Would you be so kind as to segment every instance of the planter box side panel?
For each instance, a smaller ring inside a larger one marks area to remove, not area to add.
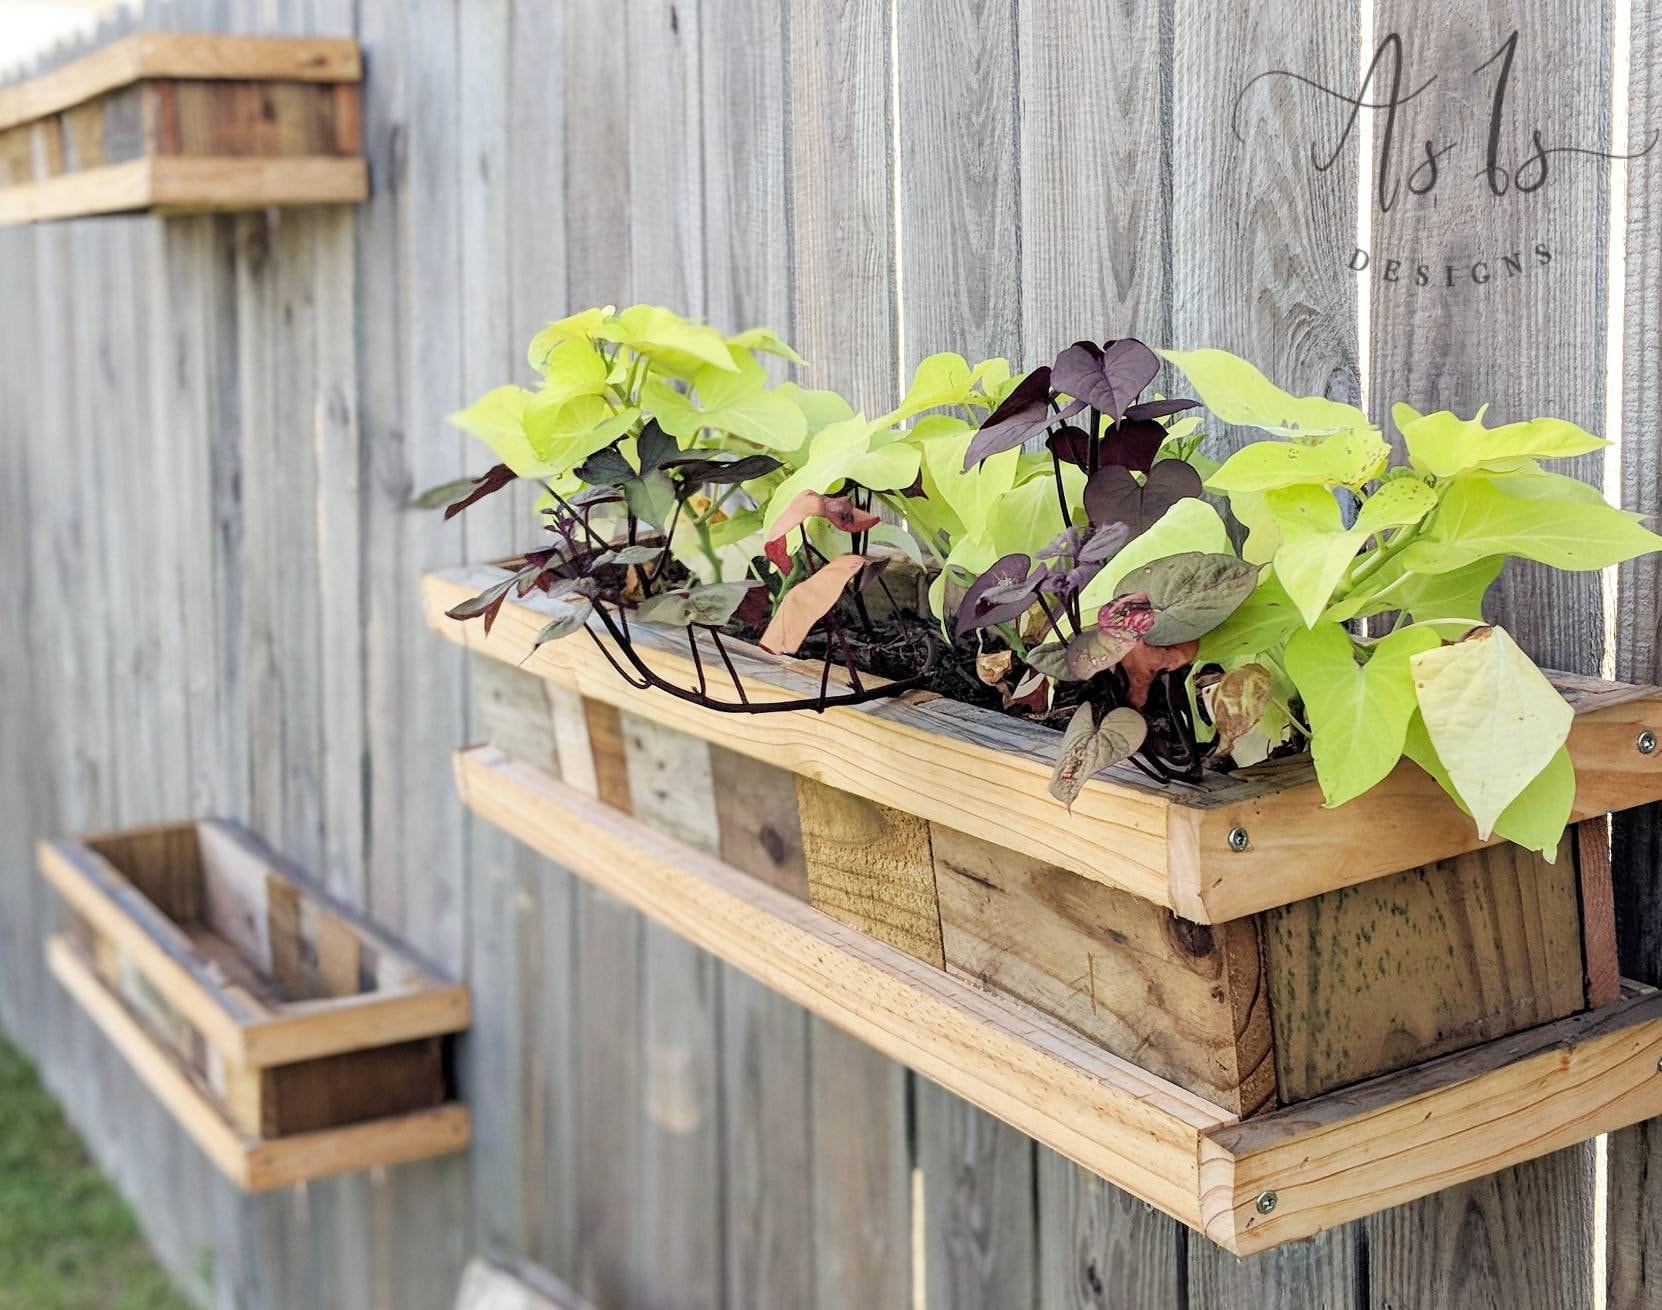
[[[1566,854],[1553,866],[1506,845],[1328,893],[1271,912],[1212,925],[1195,924],[1156,904],[1043,861],[737,753],[598,701],[550,694],[553,683],[478,654],[473,659],[491,744],[670,835],[788,891],[837,920],[938,969],[1033,1006],[1111,1051],[1244,1118],[1585,1009],[1580,912],[1574,862]]]
[[[1248,921],[1210,928],[1189,923],[1150,902],[668,728],[599,702],[545,695],[553,683],[476,654],[476,696],[489,742],[522,764],[558,763],[550,776],[701,849],[873,938],[989,991],[1026,1002],[1078,1030],[1081,1034],[1237,1114],[1274,1105],[1274,1075],[1255,928]]]
[[[1586,1008],[1581,925],[1572,833],[1554,863],[1508,843],[1294,903],[1261,915],[1274,1028],[1277,1073],[1283,1103],[1290,1103],[1571,1015]]]
[[[68,935],[92,972],[147,1036],[171,1057],[202,1094],[216,1103],[240,1132],[251,1138],[271,1139],[440,1105],[449,1097],[442,1041],[434,1037],[272,1066],[247,1065],[226,1057],[152,984],[139,966],[114,942],[78,914],[71,913]],[[222,949],[215,958],[216,965],[241,964],[233,954]]]
[[[154,153],[167,156],[270,157],[347,156],[361,153],[359,91],[355,85],[270,81],[161,81],[147,84],[148,144]]]
[[[1248,920],[1210,926],[1191,923],[1152,903],[938,825],[933,828],[933,848],[947,970],[984,987],[1018,997],[1113,1051],[1243,1117],[1274,1106],[1277,1087],[1257,930]]]
[[[239,1128],[248,1135],[269,1140],[441,1106],[449,1097],[442,1038],[428,1038],[284,1065],[239,1070],[223,1098]]]

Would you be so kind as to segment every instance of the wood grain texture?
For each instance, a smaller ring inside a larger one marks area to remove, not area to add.
[[[458,754],[458,786],[468,807],[544,852],[557,852],[583,876],[883,1052],[905,1059],[914,1069],[1243,1254],[1305,1236],[1391,1203],[1472,1178],[1656,1113],[1662,1102],[1655,1066],[1662,1049],[1662,995],[1653,992],[1244,1122],[1076,1038],[1069,1030],[1015,1001],[996,1001],[895,949],[882,945],[709,856],[601,807],[486,747]],[[1255,1205],[1266,1188],[1282,1198],[1267,1217]]]
[[[1273,5],[1254,3],[1219,13],[1196,0],[1175,0],[1172,9],[1170,288],[1172,311],[1169,342],[1178,348],[1221,347],[1250,357],[1270,378],[1293,392],[1357,401],[1361,389],[1356,286],[1345,266],[1353,243],[1360,163],[1354,138],[1344,144],[1332,169],[1320,175],[1309,167],[1310,126],[1326,109],[1319,96],[1285,78],[1247,83],[1258,72],[1283,68],[1333,87],[1350,85],[1356,62],[1360,24],[1358,0],[1322,6],[1288,28]],[[1330,1310],[1365,1305],[1365,1295],[1342,1277],[1344,1255],[1358,1239],[1353,1232],[1314,1262],[1283,1251],[1244,1268],[1197,1243],[1191,1250],[1190,1289],[1194,1310],[1221,1310],[1245,1302],[1275,1303],[1287,1288],[1313,1283],[1331,1297]],[[1345,826],[1270,822],[1268,841],[1313,839],[1331,867],[1351,865],[1357,836],[1382,830],[1363,814],[1333,812]],[[1208,454],[1218,458],[1254,435],[1209,420]],[[1236,818],[1255,844],[1266,826],[1243,815]],[[1341,142],[1330,132],[1321,137],[1330,149]]]
[[[1028,366],[1046,362],[1074,339],[1136,335],[1156,345],[1171,341],[1171,110],[1174,74],[1170,60],[1148,61],[1135,77],[1098,79],[1100,69],[1118,65],[1127,50],[1152,50],[1169,42],[1172,31],[1171,3],[1114,3],[1082,7],[1064,0],[1030,0],[1019,9],[1019,121],[1022,349]],[[1081,97],[1090,86],[1094,131],[1077,131]]]
[[[1596,1133],[1652,1116],[1662,1093],[1656,1058],[1662,1051],[1662,998],[1648,990],[1603,1010],[1578,1015],[1265,1116],[1208,1130],[1200,1153],[1205,1232],[1242,1254],[1348,1221],[1397,1200],[1437,1192],[1425,1205],[1519,1205],[1518,1186],[1549,1195],[1567,1182],[1562,1171],[1591,1151],[1560,1149]],[[1584,1222],[1543,1238],[1544,1267],[1527,1274],[1499,1268],[1495,1295],[1511,1277],[1553,1277],[1583,1285],[1589,1225]],[[1370,1240],[1398,1241],[1419,1217],[1402,1206],[1369,1220]],[[1438,1280],[1437,1262],[1394,1257],[1401,1269]],[[1275,1191],[1278,1202],[1267,1216],[1256,1204],[1266,1190]],[[1464,1267],[1482,1269],[1492,1256],[1477,1250]],[[1528,1159],[1528,1172],[1497,1173]],[[1475,1178],[1484,1180],[1470,1191],[1456,1185]],[[1521,1220],[1533,1206],[1526,1202],[1515,1213]]]
[[[581,883],[574,889],[574,939],[577,988],[573,1033],[576,1046],[574,1140],[583,1144],[576,1162],[574,1263],[562,1272],[578,1292],[601,1304],[633,1304],[648,1298],[657,1281],[653,1268],[638,1259],[645,1203],[641,1194],[645,1081],[643,1057],[643,926],[638,916],[603,893]],[[632,289],[630,96],[618,92],[631,84],[626,42],[568,40],[556,54],[568,111],[552,125],[563,133],[565,169],[559,187],[564,233],[566,302],[541,308],[545,320],[586,304],[626,304]],[[629,783],[621,723],[613,707],[588,705],[585,716],[599,798],[605,804],[629,807]],[[585,0],[563,6],[567,32],[613,30],[630,15],[613,0]]]
[[[765,1310],[773,1305],[814,1305],[814,1204],[819,1189],[814,1168],[815,1121],[810,1107],[816,1090],[809,1060],[809,1017],[798,1005],[730,967],[722,976],[722,1063],[719,1093],[722,1109],[723,1230],[726,1292],[730,1304]]]
[[[1615,1003],[1621,993],[1622,977],[1618,952],[1610,844],[1610,830],[1608,821],[1594,819],[1578,824],[1571,835],[1580,903],[1586,1000],[1589,1009]]]
[[[800,378],[806,386],[836,385],[857,409],[876,416],[896,403],[896,380],[893,202],[890,87],[892,58],[886,9],[856,0],[789,0],[786,19],[790,35],[791,227],[795,263],[794,322],[797,349],[811,362]],[[859,324],[859,347],[848,350],[848,324]]]
[[[1212,927],[1189,923],[1150,903],[937,825],[931,830],[946,968],[993,991],[1019,997],[1113,1051],[1241,1116],[1274,1104],[1276,1088],[1270,1021],[1256,926],[1249,919]]]
[[[41,76],[0,90],[0,127],[51,113],[121,86],[146,79],[171,78],[277,79],[334,82],[360,80],[363,70],[355,41],[334,39],[257,38],[155,31],[134,33]]]
[[[796,781],[792,774],[713,744],[709,749],[722,859],[804,900],[810,899]]]
[[[1052,728],[944,698],[920,696],[833,708],[814,716],[725,713],[623,682],[592,644],[564,642],[531,648],[549,613],[539,596],[505,604],[488,635],[480,624],[448,619],[444,612],[502,577],[492,565],[427,574],[422,585],[429,624],[449,640],[526,668],[601,705],[616,707],[890,807],[960,828],[1169,907],[1197,922],[1222,922],[1400,870],[1481,848],[1473,826],[1429,776],[1407,761],[1369,792],[1336,810],[1325,808],[1308,763],[1297,758],[1232,775],[1213,774],[1194,786],[1155,787],[1129,767],[1093,779],[1071,810],[1061,812],[1047,789],[1058,735]],[[1568,746],[1578,774],[1575,819],[1643,803],[1662,790],[1662,752],[1645,755],[1633,748],[1639,730],[1662,717],[1662,691],[1555,674],[1576,715]],[[782,699],[817,689],[818,671],[728,643],[752,699]],[[694,685],[690,657],[642,630],[632,640],[662,674]],[[1250,835],[1246,850],[1232,851],[1228,835],[1238,825]],[[1373,840],[1371,834],[1388,826],[1397,836],[1390,844]],[[975,781],[997,775],[1004,785],[993,793]]]
[[[719,1101],[722,1129],[724,1298],[734,1307],[813,1306],[816,1250],[833,1244],[833,1234],[816,1235],[813,1096],[809,1016],[801,1008],[730,967],[722,966]],[[699,6],[702,117],[705,309],[710,321],[729,329],[763,322],[795,338],[792,273],[789,8],[772,0],[726,0]],[[710,751],[722,858],[805,901],[808,894],[793,776],[713,744]],[[876,1066],[870,1083],[846,1103],[826,1107],[826,1128],[832,1136],[863,1111],[871,1088],[904,1086],[904,1071],[868,1055],[859,1067]],[[785,374],[784,361],[767,361],[773,377]]]
[[[1431,265],[1432,285],[1373,283],[1373,410],[1404,400],[1422,411],[1449,407],[1464,415],[1491,403],[1493,423],[1551,413],[1600,432],[1604,415],[1607,165],[1596,157],[1553,157],[1545,184],[1525,192],[1511,176],[1498,197],[1482,176],[1498,63],[1476,74],[1514,30],[1518,36],[1497,160],[1511,174],[1524,165],[1533,129],[1595,152],[1607,149],[1610,76],[1609,10],[1599,7],[1567,27],[1549,10],[1526,4],[1464,1],[1435,9],[1389,0],[1377,0],[1374,20],[1377,33],[1400,32],[1414,85],[1433,75],[1438,80],[1404,110],[1403,141],[1458,142],[1435,189],[1420,196],[1403,186],[1388,213],[1375,206],[1372,235],[1376,251]],[[1508,624],[1528,652],[1552,667],[1590,672],[1599,666],[1600,628],[1577,617],[1599,612],[1597,577],[1510,564],[1488,598],[1489,617]],[[1554,465],[1564,472],[1600,484],[1603,458],[1597,453]],[[1504,262],[1518,256],[1519,274]]]
[[[1662,172],[1653,150],[1648,160],[1626,167],[1627,205],[1620,234],[1625,260],[1619,459],[1620,496],[1623,507],[1653,516],[1662,506],[1662,444],[1654,436],[1662,426],[1662,325],[1655,312],[1658,285],[1662,285]],[[1620,1217],[1608,1227],[1605,1253],[1607,1304],[1614,1310],[1639,1310],[1654,1295],[1655,1271],[1662,1260],[1662,1125],[1654,1122],[1611,1134],[1607,1144],[1609,1214]],[[1662,982],[1662,882],[1654,874],[1662,864],[1662,807],[1651,805],[1618,816],[1612,820],[1612,871],[1619,964],[1629,976],[1652,984]],[[1625,674],[1662,671],[1662,569],[1654,555],[1621,566],[1618,572],[1614,667]],[[1628,100],[1629,150],[1643,149],[1662,114],[1662,35],[1648,7],[1633,8],[1629,35]]]
[[[1000,0],[927,0],[899,6],[893,57],[904,71],[895,108],[899,151],[895,163],[905,304],[902,373],[907,379],[919,359],[940,351],[954,351],[972,359],[1019,354],[1021,346],[1021,233],[1017,151],[1018,73],[1017,8]]]
[[[1031,1138],[925,1079],[917,1084],[918,1166],[922,1179],[922,1258],[925,1306],[954,1310],[959,1307],[1001,1307],[1033,1303],[1037,1289],[1034,1143]]]
[[[940,969],[945,967],[929,825],[913,816],[799,777],[796,789],[810,902],[815,909]]]
[[[1281,30],[1266,4],[1238,6],[1222,17],[1197,0],[1175,0],[1173,64],[1178,80],[1172,99],[1172,343],[1180,348],[1216,347],[1244,354],[1277,383],[1295,394],[1322,394],[1353,402],[1359,399],[1357,299],[1354,277],[1346,268],[1354,243],[1358,166],[1354,135],[1325,174],[1310,168],[1312,123],[1328,128],[1333,110],[1319,95],[1289,79],[1266,79],[1247,87],[1249,77],[1268,69],[1287,69],[1331,87],[1352,85],[1359,32],[1357,0],[1328,5],[1290,31]],[[1224,439],[1207,445],[1214,457],[1254,435],[1217,428]],[[1339,137],[1331,128],[1320,135],[1330,150]]]
[[[1488,260],[1492,280],[1458,290],[1372,284],[1372,399],[1375,412],[1400,399],[1423,410],[1446,405],[1465,415],[1490,402],[1494,421],[1551,413],[1599,431],[1604,425],[1607,166],[1596,158],[1555,157],[1553,175],[1539,190],[1494,196],[1482,176],[1496,66],[1474,74],[1514,29],[1520,36],[1499,138],[1500,158],[1514,170],[1529,153],[1532,129],[1596,150],[1607,149],[1610,78],[1609,9],[1598,7],[1566,25],[1550,9],[1524,4],[1457,3],[1435,8],[1379,0],[1374,11],[1375,33],[1401,32],[1414,78],[1439,77],[1404,113],[1403,141],[1460,141],[1436,189],[1422,196],[1402,195],[1389,213],[1373,212],[1373,242],[1377,252],[1423,252],[1427,263],[1459,271]],[[1369,1226],[1374,1261],[1405,1300],[1450,1295],[1440,1283],[1456,1268],[1480,1271],[1459,1290],[1467,1300],[1543,1299],[1573,1304],[1584,1300],[1589,1280],[1585,1248],[1592,1206],[1588,1148],[1398,1210]],[[1587,673],[1599,667],[1603,644],[1597,577],[1513,564],[1491,591],[1484,616],[1506,623],[1524,649],[1554,667]],[[1599,483],[1603,459],[1596,455],[1560,463],[1561,470]],[[1509,274],[1503,255],[1521,253],[1524,275]],[[1550,251],[1552,264],[1527,262],[1538,244]],[[1424,1257],[1428,1250],[1449,1250],[1446,1262]]]
[[[1118,1189],[1044,1146],[1037,1147],[1038,1304],[1070,1310],[1183,1310],[1187,1300],[1183,1252],[1193,1239],[1189,1231],[1156,1209]]]
[[[1264,915],[1265,964],[1278,1082],[1283,1102],[1296,1103],[1328,1090],[1567,1016],[1586,1008],[1580,915],[1573,836],[1567,836],[1551,866],[1537,854],[1506,845],[1293,904]]]
[[[895,1049],[878,1049],[816,1015],[809,1023],[811,1152],[814,1306],[909,1304],[914,1290],[914,1217],[910,1138],[909,1090],[912,1080]]]
[[[53,974],[131,1066],[138,1077],[228,1178],[243,1191],[261,1191],[336,1173],[425,1158],[464,1149],[468,1141],[468,1115],[465,1107],[453,1104],[361,1124],[293,1136],[285,1140],[260,1142],[241,1135],[184,1071],[100,983],[91,968],[64,939],[54,938],[48,944],[48,961]]]
[[[1064,1129],[1070,1151],[1093,1138],[1092,1152],[1126,1153],[1123,1184],[1136,1191],[1154,1185],[1153,1199],[1181,1207],[1181,1181],[1189,1172],[1198,1127],[1226,1121],[1224,1112],[1089,1045],[1061,1025],[1013,1001],[996,1000],[893,947],[874,941],[753,878],[621,815],[588,804],[553,780],[514,764],[488,747],[457,756],[458,788],[472,810],[545,852],[558,846],[568,865],[661,922],[872,1044],[1031,1132],[1033,1114],[1047,1118],[1063,1108],[1053,1093],[1041,1093],[1026,1110],[1002,1079],[1079,1088],[1094,1108]],[[920,1039],[924,1030],[971,1044],[950,1057]],[[829,1068],[816,1058],[816,1094],[830,1095],[818,1078]],[[1019,1016],[1008,1034],[998,1030],[1011,1014]],[[1002,1070],[991,1080],[989,1058]],[[962,1030],[951,1015],[970,1020]],[[1159,1179],[1162,1164],[1174,1173]]]

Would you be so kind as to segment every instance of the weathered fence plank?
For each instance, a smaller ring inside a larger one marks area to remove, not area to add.
[[[1318,174],[1308,166],[1310,123],[1326,107],[1291,79],[1250,80],[1259,72],[1282,68],[1339,88],[1350,83],[1357,50],[1358,16],[1354,3],[1323,5],[1290,27],[1273,19],[1269,3],[1236,6],[1223,13],[1190,0],[1175,0],[1173,66],[1180,81],[1172,96],[1171,243],[1172,344],[1183,348],[1218,347],[1246,355],[1280,385],[1296,393],[1324,393],[1346,401],[1358,399],[1356,289],[1345,264],[1354,230],[1357,163],[1354,141],[1342,148],[1332,169]],[[1202,1240],[1187,1242],[1190,1305],[1195,1310],[1219,1310],[1246,1303],[1306,1305],[1331,1310],[1366,1304],[1353,1273],[1359,1231],[1354,1225],[1307,1244],[1240,1261]],[[1214,456],[1254,434],[1228,432],[1208,448]]]
[[[1624,168],[1627,202],[1619,237],[1625,250],[1621,352],[1620,446],[1612,454],[1619,462],[1621,504],[1626,508],[1655,516],[1662,503],[1662,325],[1656,313],[1657,287],[1662,284],[1662,160],[1657,160],[1656,133],[1662,126],[1662,32],[1647,5],[1632,7],[1626,94],[1626,143],[1612,142],[1613,150],[1650,151],[1649,158]],[[1606,1255],[1607,1304],[1611,1310],[1639,1310],[1654,1299],[1653,1281],[1662,1262],[1662,1126],[1654,1121],[1609,1135]],[[1614,817],[1613,863],[1620,962],[1624,975],[1653,984],[1662,983],[1662,821],[1662,807],[1653,806]],[[1662,674],[1662,570],[1653,556],[1621,567],[1618,575],[1613,663],[1617,677],[1654,678]]]
[[[1521,54],[1511,73],[1496,162],[1511,170],[1523,164],[1532,126],[1598,151],[1605,143],[1610,74],[1607,18],[1603,12],[1467,0],[1433,9],[1385,0],[1374,8],[1376,35],[1401,34],[1409,86],[1438,78],[1406,111],[1402,142],[1456,142],[1436,187],[1418,196],[1406,184],[1407,162],[1373,200],[1374,253],[1436,252],[1444,284],[1464,268],[1465,287],[1372,282],[1372,403],[1377,414],[1399,399],[1424,410],[1450,406],[1463,415],[1492,402],[1497,423],[1551,412],[1597,430],[1603,427],[1606,197],[1595,159],[1559,164],[1593,172],[1570,184],[1549,182],[1533,193],[1482,175],[1499,63],[1477,72],[1516,30]],[[1592,1152],[1590,1145],[1558,1154],[1382,1214],[1367,1222],[1377,1295],[1399,1303],[1585,1303],[1591,1282]],[[1510,566],[1490,597],[1490,616],[1506,622],[1526,649],[1553,667],[1596,672],[1603,642],[1597,577]],[[1502,255],[1540,243],[1553,250],[1552,263],[1508,274]],[[1595,455],[1559,466],[1598,483],[1601,463]],[[1488,262],[1492,280],[1478,284],[1478,263]]]
[[[721,1156],[726,1304],[738,1308],[813,1304],[815,1179],[812,1173],[809,1034],[806,1012],[738,972],[724,967],[721,974],[720,1069]],[[760,323],[794,337],[789,189],[788,90],[790,52],[785,8],[771,0],[735,0],[703,7],[700,16],[704,153],[704,273],[709,321],[729,331]],[[769,830],[774,814],[747,783],[765,770],[740,756],[716,750],[711,757],[724,856],[744,867],[765,867],[777,877],[806,879],[799,849],[780,847],[778,860],[762,836],[788,834],[796,827],[787,813]],[[759,835],[749,855],[733,847],[745,825],[737,815],[742,811]],[[772,789],[794,806],[794,786]],[[784,372],[783,361],[769,362],[776,375]]]

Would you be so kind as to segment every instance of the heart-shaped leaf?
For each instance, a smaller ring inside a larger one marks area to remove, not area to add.
[[[663,552],[663,545],[650,546],[637,544],[606,550],[595,556],[590,565],[596,568],[606,565],[639,565],[649,563],[660,557]]]
[[[1272,674],[1260,664],[1249,663],[1226,673],[1218,684],[1211,701],[1211,713],[1217,736],[1213,751],[1220,758],[1230,754],[1237,740],[1252,729],[1259,721],[1273,694],[1274,686]]]
[[[591,489],[603,486],[619,487],[635,477],[636,471],[616,446],[610,446],[593,454],[577,467],[576,473]]]
[[[1063,679],[1068,676],[1067,649],[1063,642],[1051,641],[1029,649],[1025,657],[1025,662],[1030,669],[1043,676],[1055,679]]]
[[[511,484],[518,477],[507,464],[498,464],[476,479],[466,479],[431,490],[412,502],[414,507],[428,508],[438,504],[446,504],[443,518],[447,521],[473,504]],[[462,494],[460,499],[453,499],[458,494]]]
[[[1201,496],[1203,488],[1199,473],[1184,461],[1169,459],[1155,464],[1140,485],[1126,467],[1105,465],[1087,481],[1083,501],[1089,520],[1095,524],[1123,523],[1128,527],[1130,537],[1139,536],[1156,522],[1179,500]]]
[[[1089,462],[1089,438],[1084,429],[1070,424],[1059,428],[1048,437],[1046,443],[1047,449],[1061,462],[1071,464],[1081,469],[1086,469]]]
[[[1199,644],[1191,641],[1172,646],[1153,645],[1145,641],[1132,648],[1121,662],[1121,668],[1126,672],[1128,685],[1127,696],[1132,705],[1140,708],[1145,705],[1155,677],[1164,672],[1180,671],[1192,664]]]
[[[583,629],[593,609],[592,596],[595,584],[589,578],[560,580],[547,594],[559,606],[555,616],[539,632],[533,642],[533,650],[549,641],[563,638]]]
[[[1459,797],[1467,805],[1483,840],[1489,838],[1498,817],[1543,770],[1566,740],[1574,715],[1569,705],[1502,627],[1475,628],[1463,641],[1418,653],[1410,659],[1416,698],[1428,736]]]
[[[681,453],[664,461],[662,466],[672,471],[685,485],[709,484],[728,485],[763,477],[782,467],[781,461],[771,456],[760,454],[739,455],[716,451]]]
[[[1102,467],[1119,466],[1145,473],[1152,467],[1167,435],[1167,429],[1161,424],[1152,420],[1133,420],[1128,418],[1108,429],[1104,436],[1098,462]]]
[[[1090,778],[1102,769],[1127,759],[1141,747],[1147,735],[1147,722],[1134,710],[1119,706],[1098,718],[1093,706],[1085,702],[1078,707],[1065,730],[1049,786],[1050,793],[1070,808]]]
[[[664,431],[656,419],[647,419],[637,439],[636,448],[640,474],[644,476],[656,471],[681,451],[676,439]]]
[[[979,575],[965,593],[957,609],[956,635],[1018,619],[1033,605],[1035,593],[1046,574],[1045,570],[1034,571],[1030,557],[1020,552],[1001,557]]]
[[[1199,407],[1199,401],[1183,398],[1154,400],[1130,406],[1125,413],[1125,419],[1129,421],[1137,421],[1162,418]]]
[[[1159,374],[1159,358],[1143,343],[1131,338],[1111,341],[1101,350],[1090,342],[1077,342],[1063,350],[1052,365],[1050,383],[1058,391],[1085,403],[1118,424],[1126,411]]]
[[[1049,405],[1051,370],[1042,366],[1026,376],[988,417],[966,449],[963,466],[965,472],[989,457],[1018,446],[1053,423],[1063,420],[1083,409],[1083,403],[1077,401],[1059,413],[1052,414]]]
[[[1220,625],[1254,591],[1260,568],[1230,555],[1198,552],[1187,552],[1151,561],[1128,573],[1119,583],[1119,595],[1145,592],[1158,615],[1146,634],[1146,640],[1157,647],[1193,641]]]
[[[623,483],[622,487],[629,510],[637,519],[659,529],[665,529],[678,497],[675,483],[660,469],[655,469],[650,473]]]
[[[750,591],[762,584],[752,581],[711,584],[698,587],[672,589],[647,598],[635,608],[636,617],[642,621],[677,626],[701,625],[720,626],[728,622]]]
[[[1299,689],[1312,730],[1312,754],[1327,806],[1337,806],[1372,788],[1396,767],[1415,706],[1414,681],[1409,665],[1413,655],[1440,645],[1435,634],[1426,629],[1404,629],[1377,642],[1366,665],[1358,667],[1353,640],[1338,623],[1323,621],[1295,632],[1286,644],[1285,666]]]
[[[815,625],[833,608],[847,584],[868,561],[864,555],[850,554],[833,559],[785,593],[775,608],[773,615],[759,642],[764,649],[777,654],[790,654],[797,650]]]
[[[861,509],[848,496],[829,496],[813,490],[806,490],[796,494],[769,529],[764,544],[764,554],[782,573],[790,569],[790,553],[785,540],[789,533],[811,518],[822,518],[839,530],[850,533],[865,531],[877,526],[881,521],[877,515]]]
[[[1066,647],[1066,667],[1069,678],[1079,681],[1086,681],[1100,673],[1118,666],[1124,658],[1141,641],[1139,636],[1121,627],[1107,628],[1087,628],[1069,640]]]

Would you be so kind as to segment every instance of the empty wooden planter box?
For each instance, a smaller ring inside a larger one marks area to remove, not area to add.
[[[814,714],[729,715],[623,682],[593,643],[579,636],[529,651],[548,614],[538,597],[508,603],[490,633],[443,613],[504,574],[477,567],[428,576],[423,587],[429,624],[472,649],[488,745],[458,757],[460,791],[473,809],[741,968],[1240,1254],[1264,1248],[1662,1112],[1662,997],[1618,978],[1604,813],[1662,797],[1662,757],[1642,749],[1641,735],[1662,726],[1662,692],[1583,679],[1559,680],[1578,713],[1569,746],[1578,771],[1575,827],[1552,863],[1504,842],[1481,848],[1470,821],[1412,764],[1342,809],[1326,810],[1306,761],[1162,788],[1123,768],[1093,780],[1069,814],[1046,790],[1058,732],[926,694]],[[781,699],[810,691],[820,673],[752,650],[736,661],[753,700]],[[636,649],[666,676],[694,685],[685,639],[636,630]]]
[[[369,192],[361,145],[359,90],[361,63],[357,43],[348,39],[309,39],[146,32],[134,34],[34,79],[0,90],[0,225],[124,211],[205,212],[362,201]]]
[[[69,933],[47,943],[51,970],[197,1143],[234,1182],[250,1192],[331,1174],[454,1152],[469,1142],[469,1112],[452,1100],[447,1036],[468,1027],[467,988],[441,979],[320,892],[242,829],[214,819],[40,844],[39,868],[71,909]]]

